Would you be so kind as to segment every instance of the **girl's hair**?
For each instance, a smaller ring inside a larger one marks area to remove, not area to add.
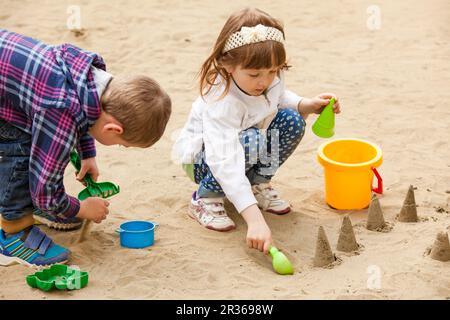
[[[283,44],[277,41],[271,41],[271,40],[249,44],[231,50],[225,53],[222,53],[224,47],[227,40],[234,32],[238,32],[243,26],[248,27],[253,27],[259,24],[269,27],[276,28],[282,32],[284,38],[284,30],[281,22],[273,18],[268,14],[258,9],[252,8],[247,8],[234,13],[229,17],[221,31],[211,54],[203,64],[199,73],[200,83],[200,95],[203,96],[209,93],[213,86],[217,85],[216,80],[219,75],[223,77],[225,81],[225,89],[222,94],[221,98],[225,96],[229,90],[231,81],[231,77],[226,70],[224,66],[235,67],[240,66],[244,69],[269,69],[273,67],[287,68],[285,48]]]

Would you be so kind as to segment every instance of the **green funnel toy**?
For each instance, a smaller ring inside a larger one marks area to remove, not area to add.
[[[109,182],[102,182],[98,183],[93,180],[90,174],[86,173],[84,180],[86,184],[86,188],[81,191],[78,195],[78,200],[84,200],[89,197],[98,197],[107,198],[114,195],[119,193],[120,189],[119,187],[113,183]],[[81,161],[76,151],[72,151],[70,154],[70,160],[75,169],[79,172],[81,168]]]
[[[294,272],[293,267],[291,263],[286,256],[275,247],[271,246],[269,250],[270,255],[271,255],[273,260],[272,261],[273,268],[278,274],[285,275],[291,274],[291,276]]]
[[[333,136],[334,134],[335,119],[335,115],[333,111],[333,107],[335,102],[335,98],[331,98],[329,103],[323,110],[319,116],[316,120],[312,127],[312,131],[318,136],[322,138],[328,138]]]

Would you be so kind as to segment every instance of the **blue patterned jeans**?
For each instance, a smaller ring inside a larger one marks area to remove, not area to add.
[[[266,131],[252,127],[242,131],[240,134],[240,140],[245,152],[245,157],[246,175],[252,185],[269,182],[275,174],[277,169],[286,161],[296,148],[303,137],[305,129],[305,122],[303,118],[297,111],[290,109],[280,109]],[[207,164],[204,160],[204,151],[198,155],[201,159],[194,164],[194,173],[195,181],[199,186],[197,193],[199,197],[224,197],[225,195],[221,187],[212,174]]]

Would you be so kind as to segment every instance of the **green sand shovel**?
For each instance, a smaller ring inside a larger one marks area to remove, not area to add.
[[[95,197],[108,198],[119,193],[120,191],[120,187],[110,182],[95,182],[90,175],[91,174],[86,173],[83,179],[86,184],[86,188],[81,191],[78,195],[78,200],[84,200],[89,197]],[[81,161],[76,151],[72,151],[70,154],[70,160],[72,164],[78,172],[81,170]],[[80,234],[77,240],[77,243],[84,241],[90,225],[90,220],[85,220],[83,223]]]
[[[117,194],[120,192],[120,187],[110,182],[95,182],[90,175],[91,174],[86,173],[84,177],[84,181],[86,184],[86,188],[81,191],[78,195],[78,200],[84,200],[89,197],[98,197],[107,198]],[[81,168],[81,161],[79,156],[75,150],[70,153],[70,160],[75,169],[79,172]]]
[[[312,131],[318,136],[322,138],[328,138],[333,136],[334,134],[335,119],[335,115],[333,111],[333,107],[335,102],[335,98],[331,98],[328,105],[325,107],[315,122],[312,127]]]
[[[271,246],[269,250],[269,252],[272,257],[272,264],[273,268],[278,274],[285,275],[291,274],[291,276],[294,272],[293,267],[291,263],[286,256],[275,247]]]

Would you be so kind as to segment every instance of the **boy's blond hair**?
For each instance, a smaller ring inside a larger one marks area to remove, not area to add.
[[[102,109],[120,122],[123,128],[123,133],[122,138],[129,143],[143,147],[149,147],[158,141],[163,134],[171,113],[171,100],[167,93],[162,89],[158,83],[149,77],[145,76],[134,76],[134,77],[114,79],[113,86],[108,86],[108,90],[101,98]]]

